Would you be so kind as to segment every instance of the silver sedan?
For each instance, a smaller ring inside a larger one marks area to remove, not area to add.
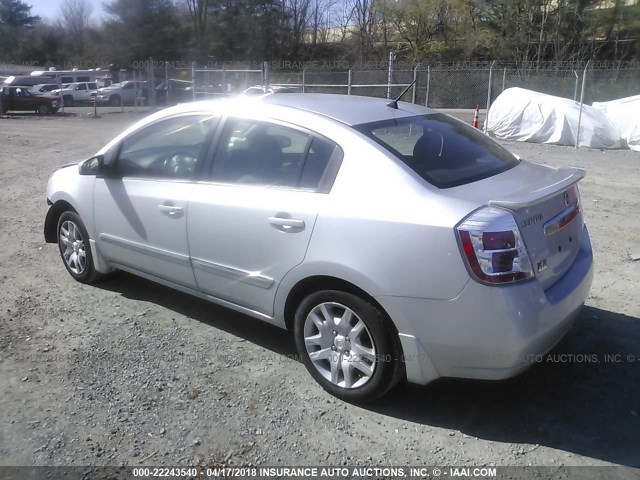
[[[565,335],[587,297],[593,277],[592,252],[577,185],[585,171],[573,168],[556,169],[523,161],[480,132],[444,114],[415,105],[357,96],[291,94],[184,104],[151,115],[119,135],[93,157],[54,172],[47,187],[49,207],[44,226],[45,241],[58,244],[63,263],[74,279],[88,284],[115,270],[126,271],[294,331],[296,346],[308,371],[323,388],[341,398],[354,401],[374,400],[402,380],[424,385],[439,377],[502,379],[521,373]]]

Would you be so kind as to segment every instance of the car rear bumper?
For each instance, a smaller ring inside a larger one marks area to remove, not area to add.
[[[482,379],[503,379],[516,375],[533,365],[540,356],[554,347],[569,330],[588,296],[593,277],[593,255],[588,232],[585,226],[582,235],[579,252],[570,270],[546,292],[536,280],[503,287],[481,285],[471,280],[456,298],[446,301],[414,298],[381,296],[376,298],[394,321],[399,332],[404,351],[408,380],[413,383],[425,384],[438,377],[456,377]]]

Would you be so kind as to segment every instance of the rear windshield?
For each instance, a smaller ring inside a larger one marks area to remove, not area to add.
[[[387,120],[355,126],[357,130],[372,139],[405,163],[424,179],[438,188],[449,188],[473,182],[496,175],[512,168],[520,162],[515,156],[479,131],[444,114],[429,114],[429,115]]]

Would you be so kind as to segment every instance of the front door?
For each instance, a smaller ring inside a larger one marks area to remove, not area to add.
[[[195,178],[210,138],[210,132],[215,121],[210,117],[203,115],[184,115],[166,119],[151,125],[134,134],[123,141],[113,167],[113,172],[104,178],[96,178],[94,194],[94,212],[98,246],[101,252],[110,262],[188,287],[196,287],[190,261],[187,237],[187,209]]]

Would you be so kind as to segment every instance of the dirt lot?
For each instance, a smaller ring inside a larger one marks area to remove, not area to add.
[[[0,423],[0,465],[193,465],[201,463],[271,465],[609,465],[640,466],[640,262],[632,262],[628,255],[640,252],[640,154],[628,151],[599,151],[527,144],[508,144],[511,149],[530,161],[554,165],[573,165],[587,168],[588,176],[582,183],[582,199],[596,254],[596,273],[591,297],[574,327],[546,360],[522,376],[502,383],[442,380],[427,387],[402,386],[379,402],[364,408],[335,400],[314,383],[301,364],[287,358],[295,353],[292,335],[258,321],[119,272],[96,286],[76,284],[64,269],[56,246],[43,243],[42,226],[47,207],[45,195],[46,179],[60,164],[85,158],[142,114],[108,113],[97,119],[84,117],[0,119],[0,245]]]

